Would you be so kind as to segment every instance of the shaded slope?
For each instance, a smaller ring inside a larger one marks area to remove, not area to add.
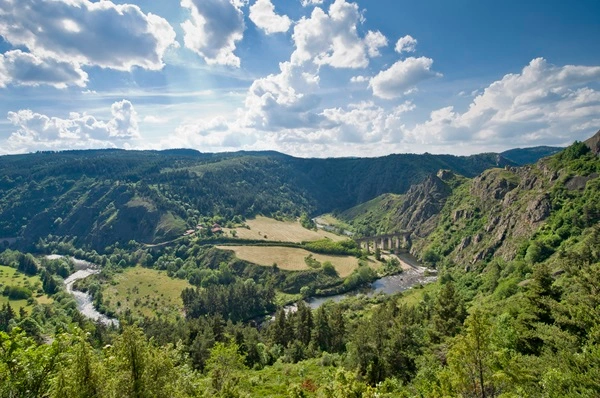
[[[470,176],[476,175],[487,168],[511,163],[497,154],[486,154],[463,157],[444,155],[394,155],[378,158],[302,159],[274,152],[247,152],[216,154],[205,154],[191,150],[150,151],[90,150],[7,156],[0,157],[0,236],[21,236],[32,243],[49,234],[76,237],[79,243],[101,248],[117,241],[121,242],[133,239],[150,243],[173,237],[194,226],[204,217],[221,216],[226,221],[237,215],[249,217],[258,214],[281,216],[297,216],[304,212],[313,214],[337,209],[343,210],[387,192],[401,194],[431,173],[443,168]]]

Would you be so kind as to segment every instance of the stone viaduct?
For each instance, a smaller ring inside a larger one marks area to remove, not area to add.
[[[354,239],[360,248],[370,251],[374,251],[377,249],[383,250],[402,249],[409,249],[411,243],[410,239],[411,231],[402,231],[395,233]]]

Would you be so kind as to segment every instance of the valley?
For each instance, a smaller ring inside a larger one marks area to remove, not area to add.
[[[598,390],[598,310],[597,283],[600,260],[600,164],[595,137],[523,166],[489,155],[463,158],[428,155],[366,159],[298,159],[279,154],[252,153],[211,155],[192,152],[89,151],[85,166],[80,165],[81,152],[0,157],[5,176],[1,182],[0,223],[7,237],[18,235],[0,254],[0,300],[0,344],[24,348],[0,355],[0,367],[28,357],[35,375],[29,386],[63,397],[74,380],[109,397],[129,374],[132,357],[145,369],[137,377],[145,395],[164,390],[177,397],[215,396],[336,397],[333,392],[355,397],[466,396],[593,396]],[[35,183],[26,182],[13,162],[25,158],[36,164]],[[0,380],[1,388],[21,389],[16,380],[29,380],[21,375]],[[510,152],[512,158],[524,161],[539,152]],[[419,177],[408,181],[407,161]],[[48,360],[57,364],[44,376]],[[93,321],[114,318],[118,323]]]

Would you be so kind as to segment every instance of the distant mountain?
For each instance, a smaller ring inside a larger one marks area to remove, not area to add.
[[[126,242],[132,239],[143,242],[158,242],[177,236],[200,221],[203,217],[222,216],[225,221],[237,215],[249,217],[258,214],[281,216],[299,216],[303,211],[311,214],[346,209],[386,193],[404,194],[413,185],[441,169],[448,169],[458,174],[472,177],[491,167],[501,167],[515,165],[498,154],[483,154],[464,157],[445,155],[393,155],[377,158],[302,159],[275,152],[247,152],[212,154],[183,149],[163,151],[129,151],[113,149],[38,153],[0,157],[0,237],[21,237],[32,243],[49,234],[74,237],[78,243],[101,249],[114,242]]]
[[[537,146],[538,147],[522,148],[518,148],[505,151],[501,153],[503,157],[510,160],[515,163],[519,165],[523,165],[536,163],[540,159],[552,155],[559,152],[564,149],[563,147]]]

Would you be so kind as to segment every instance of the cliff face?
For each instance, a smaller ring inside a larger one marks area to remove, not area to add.
[[[382,196],[380,200],[362,205],[362,214],[353,219],[355,224],[371,226],[364,230],[373,234],[391,233],[403,230],[411,231],[412,253],[421,258],[428,251],[436,253],[428,258],[445,258],[468,269],[479,263],[495,258],[513,260],[519,255],[524,256],[533,239],[543,238],[540,244],[542,255],[551,255],[560,249],[561,242],[579,234],[582,230],[600,221],[600,158],[600,132],[584,143],[576,143],[562,152],[541,160],[533,165],[490,169],[471,179],[443,170],[410,188],[406,194]]]
[[[531,166],[489,169],[471,180],[467,180],[452,190],[439,214],[431,216],[436,220],[436,226],[429,235],[413,240],[412,252],[418,256],[429,250],[434,252],[468,268],[477,263],[495,258],[510,260],[525,253],[535,236],[544,236],[539,244],[544,256],[558,251],[563,241],[600,221],[600,161],[597,155],[600,133],[596,135],[585,144],[592,149],[592,153],[578,150],[575,144],[563,153],[542,160]]]
[[[436,227],[440,213],[447,199],[452,193],[452,186],[459,180],[467,180],[463,177],[457,176],[452,171],[444,170],[434,174],[430,174],[421,183],[411,186],[407,193],[403,195],[397,195],[387,194],[351,209],[339,215],[343,220],[353,223],[360,235],[371,235],[393,233],[407,230],[411,231],[414,238],[421,238],[430,234]]]
[[[452,191],[449,185],[439,177],[434,175],[430,175],[422,183],[412,186],[404,197],[404,199],[390,216],[388,220],[388,228],[392,233],[396,230],[411,230],[415,236],[425,236],[431,232],[435,227],[436,221],[436,217],[441,210],[446,200]]]
[[[590,149],[593,153],[597,155],[600,154],[600,129],[594,136],[585,141],[585,143]]]
[[[549,193],[556,179],[537,166],[519,168],[492,169],[470,181],[468,195],[459,202],[463,207],[465,203],[479,210],[476,214],[466,211],[454,210],[452,220],[456,236],[462,236],[458,246],[449,245],[446,249],[455,262],[472,264],[482,260],[488,259],[492,256],[499,256],[507,260],[514,258],[521,243],[534,233],[549,216],[552,208]]]

